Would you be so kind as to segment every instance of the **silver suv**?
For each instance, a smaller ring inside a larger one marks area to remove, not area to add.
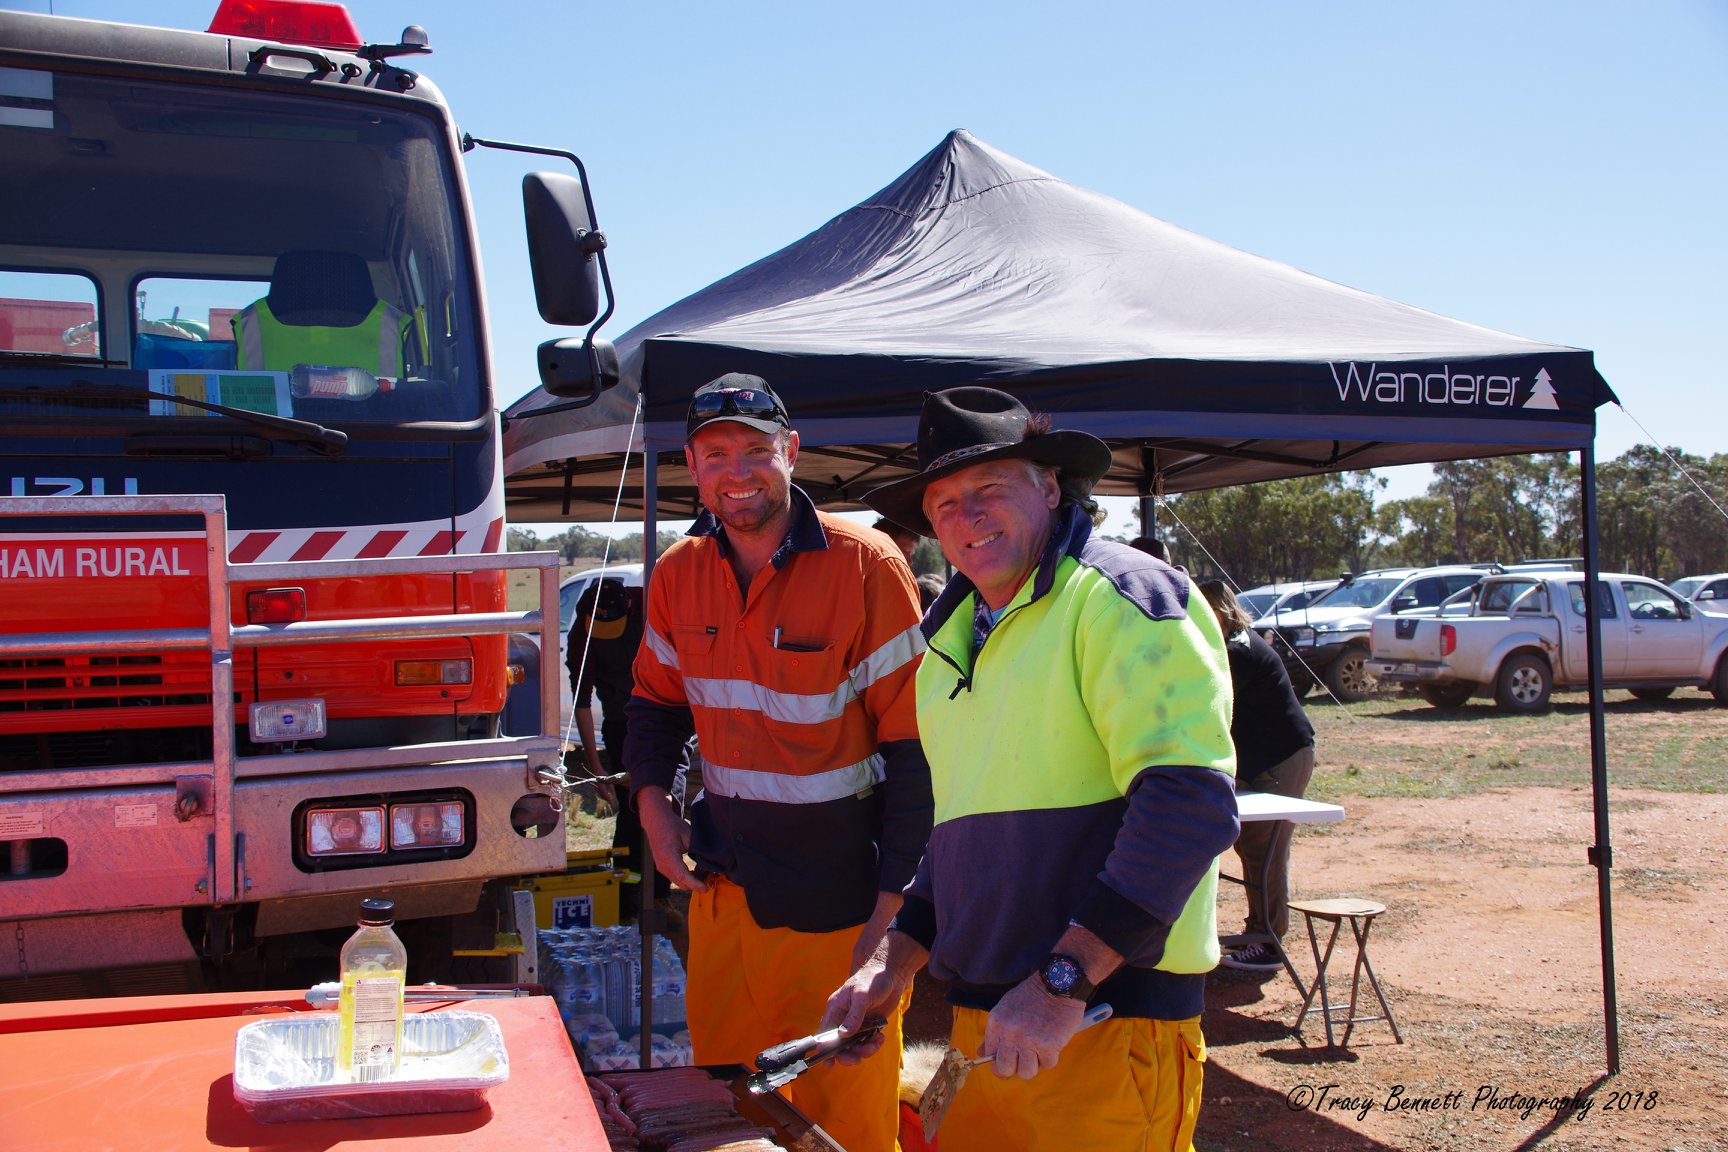
[[[1340,701],[1353,702],[1366,698],[1375,683],[1365,668],[1373,619],[1388,615],[1433,615],[1447,598],[1474,585],[1491,571],[1501,571],[1499,565],[1385,569],[1347,575],[1335,589],[1298,609],[1280,611],[1256,621],[1256,629],[1281,655],[1299,696],[1307,693],[1318,679]]]

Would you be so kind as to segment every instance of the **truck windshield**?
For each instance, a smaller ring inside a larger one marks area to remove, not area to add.
[[[1362,579],[1340,585],[1309,604],[1310,608],[1325,608],[1373,607],[1386,600],[1400,586],[1400,579],[1384,578],[1380,579]]]
[[[12,87],[28,79],[29,114],[0,115],[0,275],[0,413],[14,434],[52,435],[72,418],[163,430],[220,420],[207,411],[150,397],[165,393],[337,426],[474,421],[490,408],[481,371],[471,258],[452,188],[455,170],[446,130],[433,118],[378,103],[6,68]],[[116,384],[137,391],[136,400],[110,394]],[[110,386],[77,395],[78,382]]]

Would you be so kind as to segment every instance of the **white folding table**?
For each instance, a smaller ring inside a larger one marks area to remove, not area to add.
[[[1265,880],[1274,860],[1288,849],[1296,824],[1340,822],[1345,818],[1345,809],[1340,805],[1261,792],[1239,792],[1236,796],[1239,820],[1243,822],[1272,820],[1280,822],[1263,861],[1260,891],[1262,904],[1260,921],[1267,931],[1220,936],[1220,943],[1238,948],[1262,942],[1272,947],[1300,994],[1309,992],[1284,951],[1280,939],[1269,930],[1273,920],[1272,911],[1266,904],[1267,887]]]

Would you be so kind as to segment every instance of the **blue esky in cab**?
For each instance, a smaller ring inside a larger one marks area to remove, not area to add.
[[[564,0],[358,0],[349,6],[365,39],[391,42],[407,23],[423,25],[435,52],[414,65],[445,92],[466,132],[573,150],[587,163],[619,302],[609,335],[801,236],[882,187],[957,127],[1069,181],[1211,238],[1365,291],[1524,337],[1589,348],[1629,412],[1658,441],[1704,455],[1728,450],[1728,374],[1720,345],[1727,326],[1728,6],[1719,0],[1460,0],[1456,2],[1170,3],[1148,0],[1045,4],[1008,0],[879,0],[869,6],[765,1],[578,4]],[[556,334],[534,312],[521,226],[519,160],[495,152],[468,157],[485,264],[501,405],[533,386],[535,344]],[[218,0],[0,0],[2,7],[201,30]],[[1599,461],[1646,440],[1638,425],[1613,406],[1599,413]],[[1389,469],[1394,497],[1420,493],[1426,468]],[[1129,529],[1129,501],[1115,502],[1109,531]]]

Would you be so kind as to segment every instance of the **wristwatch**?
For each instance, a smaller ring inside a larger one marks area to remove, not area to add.
[[[1079,962],[1071,956],[1059,953],[1051,953],[1039,970],[1038,975],[1046,990],[1054,996],[1086,1001],[1095,990],[1095,986],[1086,976]]]

